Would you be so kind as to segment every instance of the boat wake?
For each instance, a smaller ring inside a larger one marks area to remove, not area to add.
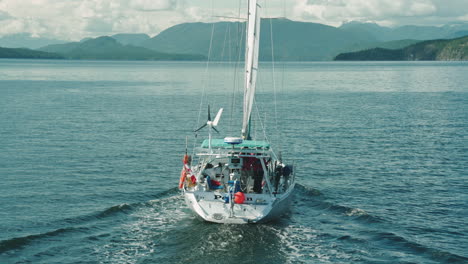
[[[56,236],[70,232],[75,231],[79,231],[79,228],[76,228],[71,227],[67,228],[61,228],[53,231],[42,233],[43,234],[30,235],[22,237],[18,237],[6,240],[0,241],[0,254],[10,250],[18,249],[29,244],[30,243],[36,240]]]
[[[72,252],[71,256],[80,256],[79,261],[103,263],[187,263],[219,263],[224,262],[219,257],[234,259],[240,263],[248,262],[289,263],[347,263],[351,262],[370,263],[381,261],[428,262],[466,263],[468,258],[425,245],[388,220],[373,215],[362,209],[344,206],[334,203],[323,192],[297,183],[291,213],[271,223],[258,225],[219,225],[198,220],[185,205],[184,200],[176,188],[159,193],[149,201],[116,205],[101,211],[52,223],[58,227],[45,232],[0,241],[0,260],[4,258],[9,262],[16,262],[20,259],[35,262],[45,261],[49,263],[73,262],[78,260],[60,258],[56,261],[51,260],[49,256],[62,256]]]
[[[365,210],[359,208],[355,208],[341,205],[329,200],[318,190],[300,184],[296,184],[296,192],[298,192],[298,196],[296,196],[295,203],[296,207],[312,207],[317,210],[323,210],[337,214],[343,216],[353,217],[356,220],[363,221],[367,223],[381,223],[385,221],[382,218],[368,214]]]
[[[373,215],[360,208],[354,208],[338,204],[328,200],[320,191],[303,185],[298,184],[296,187],[296,196],[293,216],[300,218],[305,217],[316,220],[317,226],[315,227],[328,231],[323,233],[319,231],[308,233],[315,234],[314,240],[324,238],[321,244],[326,244],[326,240],[343,243],[343,247],[358,248],[361,252],[362,258],[356,258],[356,254],[342,255],[340,259],[352,258],[353,261],[374,262],[377,260],[373,255],[385,248],[384,254],[389,254],[389,260],[393,257],[407,257],[413,255],[419,256],[413,260],[418,263],[421,256],[428,260],[446,263],[466,263],[468,258],[416,242],[411,236],[405,234],[405,228],[379,216]],[[308,208],[310,212],[304,215],[298,212],[304,210],[304,208]],[[307,256],[312,257],[316,253],[311,253]],[[303,222],[306,220],[301,219],[296,222]],[[438,230],[430,230],[430,232],[435,232]],[[301,250],[302,255],[305,252]]]
[[[59,228],[49,231],[37,234],[33,234],[25,236],[17,237],[0,241],[0,254],[5,252],[22,248],[34,242],[55,237],[65,236],[70,233],[85,233],[93,230],[93,227],[99,227],[106,222],[111,222],[123,215],[129,215],[142,208],[148,207],[150,208],[154,207],[168,199],[172,199],[178,197],[178,192],[177,188],[172,188],[154,196],[155,199],[145,202],[140,202],[128,204],[126,203],[113,206],[104,210],[85,215],[54,221],[48,224],[48,226],[60,226]]]

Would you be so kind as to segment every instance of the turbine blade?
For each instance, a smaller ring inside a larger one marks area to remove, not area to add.
[[[214,130],[219,134],[219,131],[214,127],[211,128]]]
[[[210,106],[210,105],[208,105],[208,121],[211,121]]]
[[[204,124],[204,125],[197,129],[192,132],[197,132],[203,128],[207,126],[207,124]]]
[[[220,108],[220,109],[217,114],[213,122],[213,126],[217,126],[218,123],[222,114],[223,110],[223,108]]]

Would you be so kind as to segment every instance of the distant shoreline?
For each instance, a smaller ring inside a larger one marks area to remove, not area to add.
[[[382,60],[393,61],[468,61],[468,36],[452,39],[443,39],[424,41],[416,43],[400,49],[396,49],[376,48],[358,51],[354,52],[342,53],[336,56],[334,60],[339,61],[378,61]]]
[[[316,60],[318,61],[278,61],[274,63],[278,65],[283,63],[288,64],[299,64],[303,63],[305,64],[314,63],[321,64],[319,63],[328,64],[351,64],[370,63],[381,64],[408,63],[460,63],[462,64],[467,63],[468,65],[468,60],[320,60],[322,61]],[[206,63],[206,60],[129,60],[120,59],[122,60],[100,59],[69,59],[65,58],[61,59],[43,58],[0,58],[0,61],[5,61],[9,60],[13,61],[17,60],[18,61],[46,61],[69,62],[115,62],[155,62],[176,63],[180,62],[187,63]],[[238,64],[234,61],[210,61],[210,63],[217,64],[217,63],[224,64]],[[271,64],[271,61],[260,61],[261,64]]]

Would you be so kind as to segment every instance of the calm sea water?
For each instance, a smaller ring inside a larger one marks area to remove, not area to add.
[[[176,187],[187,135],[191,146],[196,143],[191,130],[206,119],[206,104],[226,108],[219,128],[222,136],[237,135],[239,98],[235,84],[243,80],[234,78],[235,64],[214,64],[207,71],[205,63],[0,60],[0,263],[337,263],[468,263],[468,63],[420,62],[340,63],[290,63],[273,66],[265,64],[259,80],[257,125],[262,119],[273,143],[286,159],[295,163],[298,183],[291,212],[276,222],[260,225],[218,225],[199,221],[188,211]],[[255,131],[260,138],[263,132],[259,129]]]

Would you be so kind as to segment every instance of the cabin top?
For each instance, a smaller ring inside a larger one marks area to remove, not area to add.
[[[212,139],[211,142],[211,147],[215,149],[223,148],[224,149],[232,149],[234,145],[235,150],[236,149],[241,149],[245,148],[250,149],[267,149],[271,148],[269,143],[265,141],[249,140],[243,140],[243,142],[239,144],[231,145],[233,144],[226,143],[225,144],[224,139]],[[209,140],[205,139],[200,147],[204,148],[208,148],[209,146]]]

